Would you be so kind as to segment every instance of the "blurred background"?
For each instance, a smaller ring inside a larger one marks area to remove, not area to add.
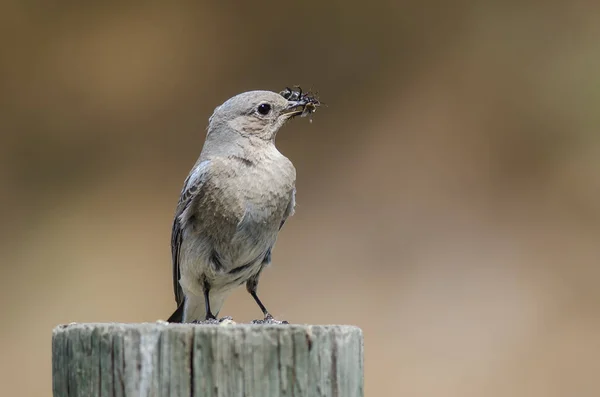
[[[328,106],[308,119],[292,121],[278,136],[278,148],[295,163],[298,176],[297,210],[280,235],[271,266],[260,281],[261,298],[277,317],[299,323],[345,323],[359,325],[365,333],[366,396],[597,396],[600,392],[600,110],[600,2],[548,1],[542,4],[512,1],[385,1],[277,2],[93,2],[4,0],[0,8],[0,304],[3,322],[0,328],[0,383],[5,396],[51,396],[51,331],[56,324],[72,322],[141,322],[167,318],[175,308],[171,282],[170,241],[171,221],[182,183],[201,150],[208,118],[216,106],[237,93],[254,89],[280,90],[295,84],[318,90]],[[260,317],[260,311],[242,287],[232,295],[221,312],[242,323]]]

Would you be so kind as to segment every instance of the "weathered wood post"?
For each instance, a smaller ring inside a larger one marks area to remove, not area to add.
[[[274,325],[251,325],[247,324],[209,325],[147,323],[143,324],[77,324],[58,326],[53,333],[53,397],[148,397],[198,397],[202,396],[249,397],[287,396],[304,397],[363,397],[363,338],[360,328],[349,326]]]

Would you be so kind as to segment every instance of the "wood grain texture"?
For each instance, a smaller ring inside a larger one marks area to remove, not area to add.
[[[163,397],[237,396],[256,397],[278,396],[311,397],[363,397],[363,339],[361,329],[350,326],[272,325],[205,325],[149,323],[145,324],[75,324],[60,326],[54,330],[52,343],[53,381],[53,397],[132,397],[158,396]]]

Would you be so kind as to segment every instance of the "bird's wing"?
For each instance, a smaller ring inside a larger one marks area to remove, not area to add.
[[[194,201],[200,194],[206,182],[210,163],[208,160],[197,163],[186,179],[183,186],[173,222],[171,243],[173,275],[173,283],[175,298],[178,306],[181,305],[184,299],[184,294],[179,282],[180,278],[180,249],[182,241],[182,214]]]
[[[285,223],[288,217],[293,215],[294,214],[295,206],[295,200],[296,188],[294,187],[292,191],[290,196],[290,200],[287,207],[282,220],[280,224],[279,230],[282,230],[281,229]]]

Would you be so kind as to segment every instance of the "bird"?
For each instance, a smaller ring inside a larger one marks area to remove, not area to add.
[[[174,291],[177,308],[167,322],[215,323],[226,298],[237,287],[243,284],[263,313],[264,319],[255,323],[282,323],[273,317],[257,295],[258,281],[263,270],[271,261],[272,251],[280,231],[288,218],[294,214],[296,170],[292,162],[275,147],[275,138],[280,128],[292,118],[314,112],[319,101],[308,96],[296,96],[290,100],[280,93],[259,90],[241,93],[229,99],[215,109],[209,120],[206,136],[200,155],[184,182],[176,209],[172,227],[171,243]]]

